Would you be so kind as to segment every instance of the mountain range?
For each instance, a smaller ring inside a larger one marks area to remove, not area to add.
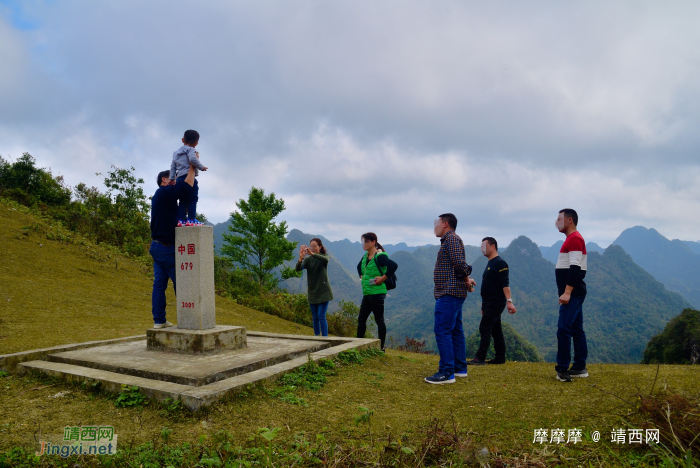
[[[642,267],[655,278],[664,284],[668,289],[680,293],[695,309],[700,309],[700,242],[677,240],[669,240],[654,229],[649,229],[642,226],[636,226],[623,231],[613,244],[620,246],[631,256],[635,263]],[[559,250],[563,242],[559,241],[550,247],[540,247],[544,257],[556,264]],[[603,249],[593,242],[587,244],[587,252],[595,251],[602,253]]]
[[[668,321],[692,303],[679,294],[664,286],[662,279],[645,269],[635,256],[645,255],[643,248],[654,249],[648,246],[635,249],[631,240],[652,230],[651,240],[662,245],[667,243],[686,252],[686,256],[697,257],[692,248],[700,248],[700,243],[667,240],[653,230],[630,228],[605,250],[593,242],[587,244],[589,267],[586,281],[589,287],[589,294],[584,305],[584,325],[588,337],[590,362],[640,363],[648,340],[661,331]],[[554,268],[561,242],[549,247],[540,247],[522,235],[500,253],[511,267],[511,286],[518,313],[513,316],[504,311],[503,321],[512,325],[521,336],[535,345],[546,361],[553,361],[556,354],[556,328],[558,313]],[[385,248],[393,260],[399,263],[397,288],[389,293],[386,303],[386,315],[389,337],[399,344],[409,337],[427,341],[430,348],[435,349],[433,331],[433,269],[439,245],[410,247],[405,244],[386,244]],[[360,303],[362,296],[356,266],[364,253],[359,241],[330,241],[322,236],[309,234],[293,229],[288,235],[289,240],[307,244],[312,237],[320,237],[330,254],[329,275],[335,298],[329,309],[333,311],[340,299]],[[469,336],[477,331],[480,318],[480,300],[477,292],[468,298],[464,307],[465,334]],[[465,245],[467,260],[474,268],[473,277],[479,282],[486,263],[479,247]],[[280,284],[291,292],[305,292],[306,276],[285,281]],[[219,248],[224,225],[215,225],[215,245]],[[667,257],[653,258],[657,263]],[[296,260],[287,263],[292,267]],[[668,270],[658,269],[657,274]]]

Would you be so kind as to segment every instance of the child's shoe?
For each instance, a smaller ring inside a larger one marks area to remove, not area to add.
[[[191,227],[189,226],[194,226],[194,223],[193,225],[192,220],[188,219],[185,224],[185,226]]]
[[[181,220],[178,220],[177,227],[183,227],[183,224]]]

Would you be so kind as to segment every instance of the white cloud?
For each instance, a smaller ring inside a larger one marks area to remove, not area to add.
[[[125,0],[118,2],[25,2],[19,8],[36,26],[20,30],[10,25],[16,12],[0,8],[0,154],[17,156],[26,150],[74,184],[80,181],[95,185],[111,164],[135,167],[150,191],[154,174],[167,167],[185,129],[196,128],[203,136],[198,148],[209,171],[200,176],[200,209],[214,221],[222,221],[254,184],[286,198],[289,225],[335,238],[356,239],[361,232],[375,229],[386,242],[432,243],[432,219],[442,211],[456,212],[465,238],[494,234],[508,240],[522,233],[546,245],[557,240],[552,218],[565,204],[581,211],[582,229],[590,239],[609,244],[623,228],[639,223],[673,237],[697,238],[699,224],[686,214],[698,209],[698,149],[700,50],[696,20],[700,7],[694,2],[603,2],[503,5],[480,2],[283,2],[206,2]]]

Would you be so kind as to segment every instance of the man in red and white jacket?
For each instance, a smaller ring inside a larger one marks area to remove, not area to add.
[[[567,208],[560,211],[555,225],[559,231],[567,236],[561,248],[555,271],[560,305],[557,336],[558,341],[557,364],[555,368],[557,373],[557,379],[564,382],[571,382],[573,377],[589,377],[586,367],[587,351],[587,343],[583,326],[582,305],[585,299],[587,292],[584,280],[587,269],[587,254],[585,242],[581,234],[577,230],[578,216],[575,210]],[[571,345],[572,337],[574,350],[573,366],[569,369],[571,359]]]

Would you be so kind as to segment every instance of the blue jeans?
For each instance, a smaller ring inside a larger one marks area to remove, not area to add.
[[[312,313],[313,321],[314,334],[317,336],[328,336],[328,326],[326,318],[326,313],[328,308],[329,302],[323,302],[325,303],[313,304],[309,305]]]
[[[175,249],[174,245],[168,247],[154,241],[151,245],[149,251],[154,261],[153,265],[154,271],[154,279],[152,295],[152,312],[154,323],[161,324],[166,322],[166,297],[165,292],[167,288],[169,277],[172,281],[174,290],[176,290],[175,261]]]
[[[587,343],[585,333],[583,328],[582,305],[586,296],[578,296],[576,297],[571,297],[569,303],[560,305],[557,336],[558,341],[557,364],[555,368],[558,371],[568,370],[571,359],[571,342],[573,337],[574,356],[572,369],[577,370],[581,370],[586,367],[587,351]]]
[[[440,356],[439,367],[439,371],[452,376],[455,372],[467,372],[466,351],[466,345],[462,321],[462,308],[465,298],[460,298],[450,295],[445,295],[436,299],[435,310],[435,320],[434,331]]]
[[[178,219],[184,223],[189,219],[196,220],[196,214],[198,198],[198,183],[196,178],[195,178],[192,192],[188,201],[184,203],[180,200],[178,207]],[[182,176],[177,178],[177,183],[184,183],[186,176]]]

